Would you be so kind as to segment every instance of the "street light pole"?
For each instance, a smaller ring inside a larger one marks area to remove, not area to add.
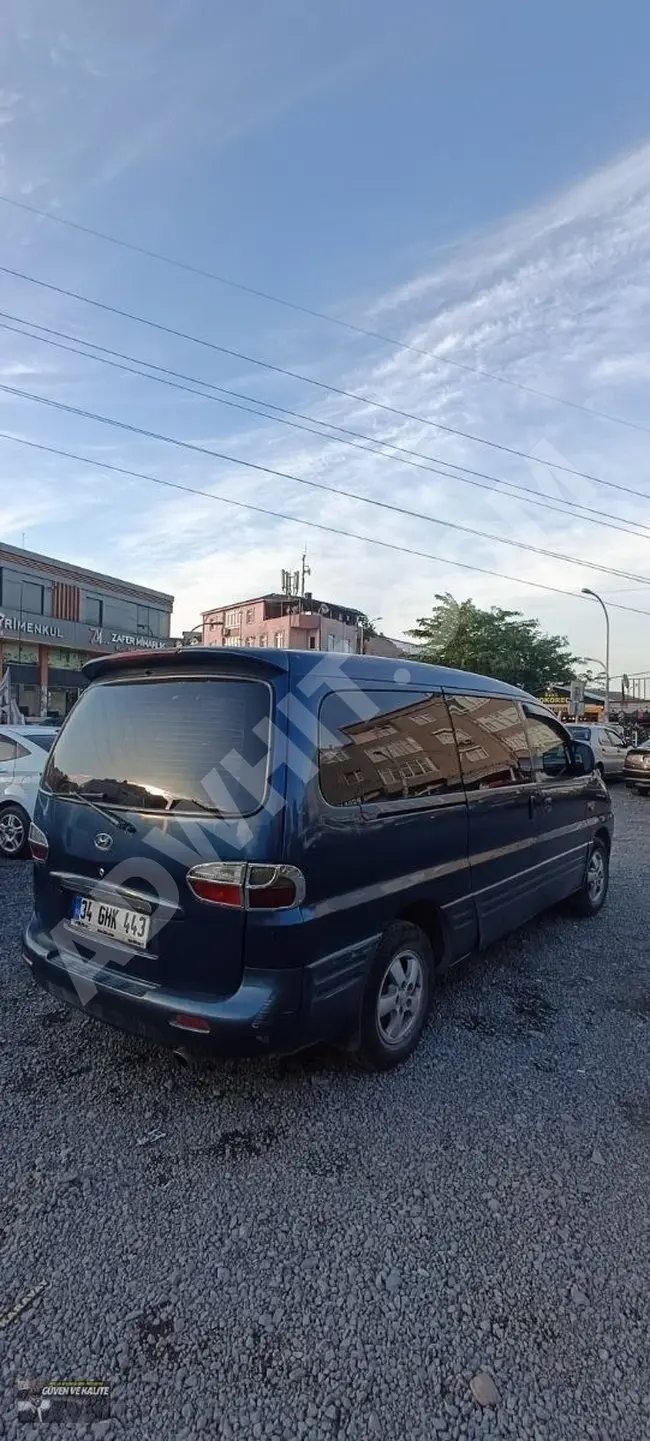
[[[358,626],[360,633],[360,654],[365,654],[365,641],[366,629],[374,628],[375,624],[379,622],[383,617],[377,616],[371,619],[365,616],[360,616],[358,620]]]
[[[606,626],[606,645],[605,668],[605,692],[604,719],[607,723],[609,719],[610,670],[610,624],[608,608],[600,595],[589,588],[583,587],[582,593],[596,599],[599,603],[604,613]]]

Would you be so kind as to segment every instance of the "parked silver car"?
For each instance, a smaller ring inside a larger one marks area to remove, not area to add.
[[[27,853],[28,833],[40,780],[48,754],[57,735],[57,730],[52,726],[0,726],[0,857],[15,858]]]
[[[614,727],[603,723],[594,724],[586,723],[571,723],[567,727],[574,739],[588,743],[593,751],[597,768],[604,777],[622,777],[625,764],[625,760],[629,747]]]

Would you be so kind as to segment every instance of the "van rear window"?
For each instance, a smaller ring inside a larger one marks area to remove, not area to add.
[[[84,795],[119,808],[246,815],[258,809],[264,798],[267,780],[270,722],[270,691],[261,682],[204,678],[169,678],[152,680],[99,683],[89,688],[81,697],[54,746],[44,773],[44,787],[59,795]]]

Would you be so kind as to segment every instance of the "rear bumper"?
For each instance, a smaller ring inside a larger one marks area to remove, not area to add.
[[[23,936],[22,954],[35,982],[60,1000],[109,1025],[167,1047],[206,1056],[250,1056],[286,1054],[321,1041],[341,1039],[353,1029],[359,1013],[367,965],[375,938],[341,956],[298,969],[245,970],[238,991],[226,998],[166,989],[134,978],[123,971],[106,967],[96,970],[74,954],[53,949],[31,918]],[[173,1024],[179,1013],[208,1023],[210,1030],[199,1032]]]

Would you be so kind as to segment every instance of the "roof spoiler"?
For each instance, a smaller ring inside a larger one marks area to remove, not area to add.
[[[145,647],[96,657],[82,665],[83,673],[90,682],[120,672],[145,671],[149,673],[157,671],[182,670],[200,670],[226,672],[241,671],[243,662],[255,668],[278,673],[286,672],[289,668],[289,656],[287,651],[280,650],[269,652],[265,649],[185,645],[179,645],[153,650]]]

